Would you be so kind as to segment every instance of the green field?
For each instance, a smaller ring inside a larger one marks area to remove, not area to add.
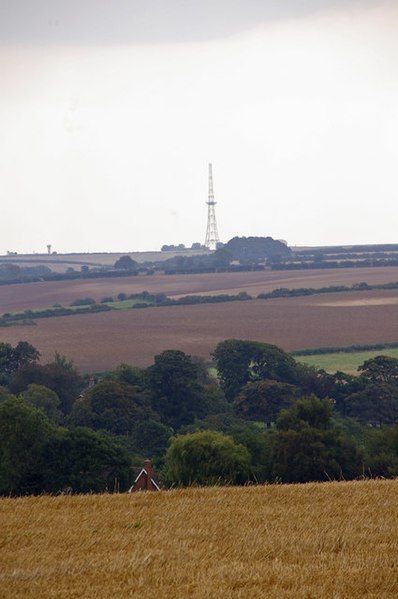
[[[154,305],[150,302],[142,299],[127,299],[129,300],[124,300],[109,302],[102,302],[100,303],[104,303],[110,307],[110,308],[118,310],[124,310],[129,309],[134,307],[134,305],[138,304]]]
[[[376,356],[381,355],[389,356],[398,359],[398,348],[393,349],[389,349],[365,351],[353,352],[344,352],[320,354],[316,354],[301,356],[295,356],[295,359],[300,362],[313,366],[319,369],[323,369],[327,372],[333,373],[339,371],[354,373],[356,372],[358,367],[365,361]]]

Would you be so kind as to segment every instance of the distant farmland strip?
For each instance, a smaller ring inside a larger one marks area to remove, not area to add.
[[[176,298],[170,298],[163,294],[153,294],[145,291],[140,294],[132,294],[127,300],[114,302],[112,298],[97,304],[93,299],[88,302],[84,301],[79,304],[77,299],[68,308],[60,306],[44,309],[26,310],[22,312],[4,314],[0,316],[0,327],[4,327],[22,323],[26,323],[26,319],[31,319],[68,316],[83,313],[92,313],[108,311],[112,309],[148,308],[215,303],[222,303],[236,301],[244,301],[256,299],[245,292],[241,292],[235,295],[228,294],[208,295],[189,295]],[[350,286],[333,286],[318,288],[299,288],[295,289],[279,288],[267,293],[258,294],[257,299],[268,300],[279,298],[294,298],[335,293],[360,292],[378,290],[391,290],[398,289],[398,282],[371,285],[365,282]],[[325,353],[327,350],[318,350],[318,353]],[[82,305],[87,303],[91,305]]]
[[[43,361],[51,359],[56,350],[75,360],[76,364],[84,371],[101,371],[113,368],[123,362],[145,366],[152,363],[154,355],[166,349],[180,349],[192,355],[202,356],[207,359],[219,341],[228,338],[252,339],[276,344],[289,351],[323,347],[394,343],[398,338],[398,291],[392,290],[326,294],[322,296],[273,299],[266,301],[256,300],[218,304],[203,304],[142,310],[117,310],[96,314],[81,314],[69,319],[57,318],[39,320],[36,327],[23,326],[1,329],[1,340],[15,344],[21,339],[29,341],[40,350]],[[344,298],[344,305],[339,304]]]
[[[275,289],[284,287],[289,289],[300,288],[319,288],[334,285],[351,286],[365,281],[370,285],[387,283],[398,280],[398,267],[379,267],[378,268],[317,270],[276,272],[276,271],[190,275],[175,275],[131,276],[115,279],[109,278],[101,279],[41,282],[26,284],[12,284],[0,288],[0,312],[14,312],[28,309],[45,308],[54,304],[68,305],[78,297],[92,297],[99,303],[104,296],[117,296],[121,291],[128,295],[148,290],[152,293],[162,293],[173,298],[189,295],[210,295],[247,293],[253,296],[263,293],[268,293]]]

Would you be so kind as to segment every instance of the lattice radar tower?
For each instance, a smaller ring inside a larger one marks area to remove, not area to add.
[[[214,200],[213,181],[212,169],[212,165],[213,164],[209,163],[208,202],[207,200],[208,211],[207,228],[206,232],[205,245],[208,249],[213,250],[217,249],[217,245],[219,242],[219,237],[218,233],[215,213],[215,209],[216,201]]]

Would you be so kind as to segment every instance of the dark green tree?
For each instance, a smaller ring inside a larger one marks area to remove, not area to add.
[[[303,424],[309,425],[310,427],[322,430],[326,430],[332,426],[333,403],[328,400],[320,400],[315,396],[299,399],[290,409],[282,410],[277,421],[277,428],[281,430],[299,430]]]
[[[12,374],[25,365],[35,363],[39,360],[40,354],[37,349],[27,342],[25,341],[21,341],[14,347],[8,343],[0,343],[0,374],[10,375]]]
[[[242,445],[235,443],[232,437],[213,431],[204,431],[195,433],[174,437],[166,454],[166,469],[168,478],[172,484],[185,486],[194,484],[203,485],[228,484],[243,484],[249,479],[250,461],[250,455],[247,449]]]
[[[83,397],[76,401],[69,421],[76,426],[88,426],[96,430],[103,429],[117,435],[130,435],[136,423],[154,416],[147,394],[138,393],[132,385],[114,380],[104,380],[95,385],[85,393]]]
[[[364,474],[371,477],[379,476],[388,478],[398,476],[398,425],[387,428],[366,427],[364,431],[364,444],[366,455],[365,461]]]
[[[30,405],[22,398],[9,397],[0,403],[0,495],[15,495],[31,493],[34,487],[33,476],[35,465],[40,457],[44,445],[54,432],[54,428],[42,410],[36,408]]]
[[[365,361],[358,369],[361,373],[361,377],[365,378],[373,383],[398,383],[398,359],[391,357],[380,355]]]
[[[73,360],[69,359],[64,355],[60,353],[57,351],[55,351],[53,360],[52,364],[54,364],[60,367],[64,370],[71,372],[73,371],[76,372],[76,369]]]
[[[49,419],[51,421],[59,424],[62,418],[62,413],[60,409],[60,400],[55,392],[42,385],[31,384],[22,394],[22,396],[27,403],[43,411]]]
[[[228,401],[232,401],[239,393],[243,386],[249,382],[264,379],[270,379],[282,382],[295,384],[297,380],[296,362],[291,356],[279,348],[273,345],[251,341],[230,339],[220,342],[217,346],[213,354],[223,390]]]
[[[297,399],[298,389],[293,385],[272,380],[261,380],[248,383],[243,387],[239,395],[235,401],[235,409],[238,416],[250,420],[256,420],[264,422],[269,425],[276,420],[277,416],[281,409],[287,408]]]
[[[398,385],[395,383],[390,383],[382,381],[371,382],[362,389],[352,394],[345,398],[345,405],[346,415],[352,417],[357,418],[361,423],[379,426],[386,425],[394,425],[398,420]]]
[[[10,385],[10,389],[12,393],[18,394],[26,390],[30,384],[43,385],[55,392],[61,401],[60,408],[64,415],[69,414],[75,401],[79,396],[83,383],[82,379],[76,370],[71,370],[55,363],[50,363],[45,365],[33,364],[27,364],[14,373]]]
[[[123,363],[113,371],[107,373],[106,378],[117,380],[123,383],[126,383],[134,386],[136,390],[143,391],[147,388],[147,378],[145,369],[140,368],[136,367]]]
[[[270,457],[272,446],[273,435],[268,431],[264,431],[257,429],[247,427],[246,429],[238,430],[231,434],[236,442],[246,447],[250,454],[250,467],[251,479],[257,483],[264,483],[271,480],[271,468],[272,466]]]
[[[0,373],[4,378],[2,382],[7,383],[9,379],[7,376],[14,372],[15,368],[14,351],[12,344],[0,342]]]
[[[205,404],[198,381],[198,368],[192,361],[190,356],[179,350],[167,350],[155,356],[155,362],[148,370],[148,378],[153,400],[153,407],[165,423],[175,429],[205,415]]]
[[[211,257],[211,261],[214,266],[218,268],[224,268],[228,266],[231,262],[233,258],[232,253],[224,248],[218,248],[214,253],[210,255]]]
[[[165,454],[169,444],[169,441],[173,433],[171,428],[153,419],[151,420],[142,421],[135,425],[132,435],[136,449],[140,455],[148,457],[160,457]]]
[[[35,478],[35,493],[44,491],[54,493],[61,492],[67,489],[76,493],[126,491],[131,481],[131,463],[126,451],[110,438],[85,428],[76,428],[71,430],[61,429],[46,442],[42,449],[40,457],[34,470]]]
[[[272,448],[270,453],[271,479],[289,483],[296,482],[320,481],[335,479],[351,479],[361,474],[363,466],[363,457],[355,440],[343,434],[338,427],[333,424],[332,417],[332,403],[326,400],[322,401],[315,397],[298,400],[294,406],[287,410],[282,411],[277,421],[277,429],[272,437]]]
[[[15,370],[17,370],[24,366],[28,364],[34,364],[38,362],[40,357],[40,353],[34,346],[29,343],[25,341],[19,341],[14,350],[15,362],[16,366]]]

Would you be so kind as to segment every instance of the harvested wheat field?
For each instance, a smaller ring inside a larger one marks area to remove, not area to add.
[[[57,350],[73,360],[83,372],[110,370],[123,362],[146,367],[152,363],[154,355],[166,349],[178,349],[207,359],[219,341],[229,338],[249,339],[276,344],[286,351],[308,348],[346,346],[354,344],[386,343],[398,341],[398,290],[383,291],[349,292],[304,297],[211,304],[187,305],[86,314],[37,320],[37,326],[18,326],[0,329],[0,341],[16,344],[20,340],[30,341],[42,353],[42,363],[51,359]]]
[[[398,501],[398,480],[390,481],[366,481],[231,488],[206,488],[119,495],[98,495],[9,499],[0,500],[2,518],[1,547],[0,595],[3,599],[30,598],[101,599],[133,597],[172,599],[232,598],[251,599],[315,599],[396,598],[398,594]]]
[[[380,284],[398,281],[398,267],[377,267],[373,268],[360,268],[289,271],[276,271],[198,274],[192,275],[159,275],[46,282],[0,286],[0,313],[29,309],[50,307],[56,303],[67,306],[77,298],[91,297],[97,301],[107,296],[115,297],[121,292],[129,294],[142,292],[146,290],[152,293],[164,293],[169,296],[176,297],[192,294],[208,295],[221,294],[236,294],[243,290],[253,296],[281,287],[290,288],[312,287],[317,288],[334,285],[350,285],[361,282],[372,284]]]

